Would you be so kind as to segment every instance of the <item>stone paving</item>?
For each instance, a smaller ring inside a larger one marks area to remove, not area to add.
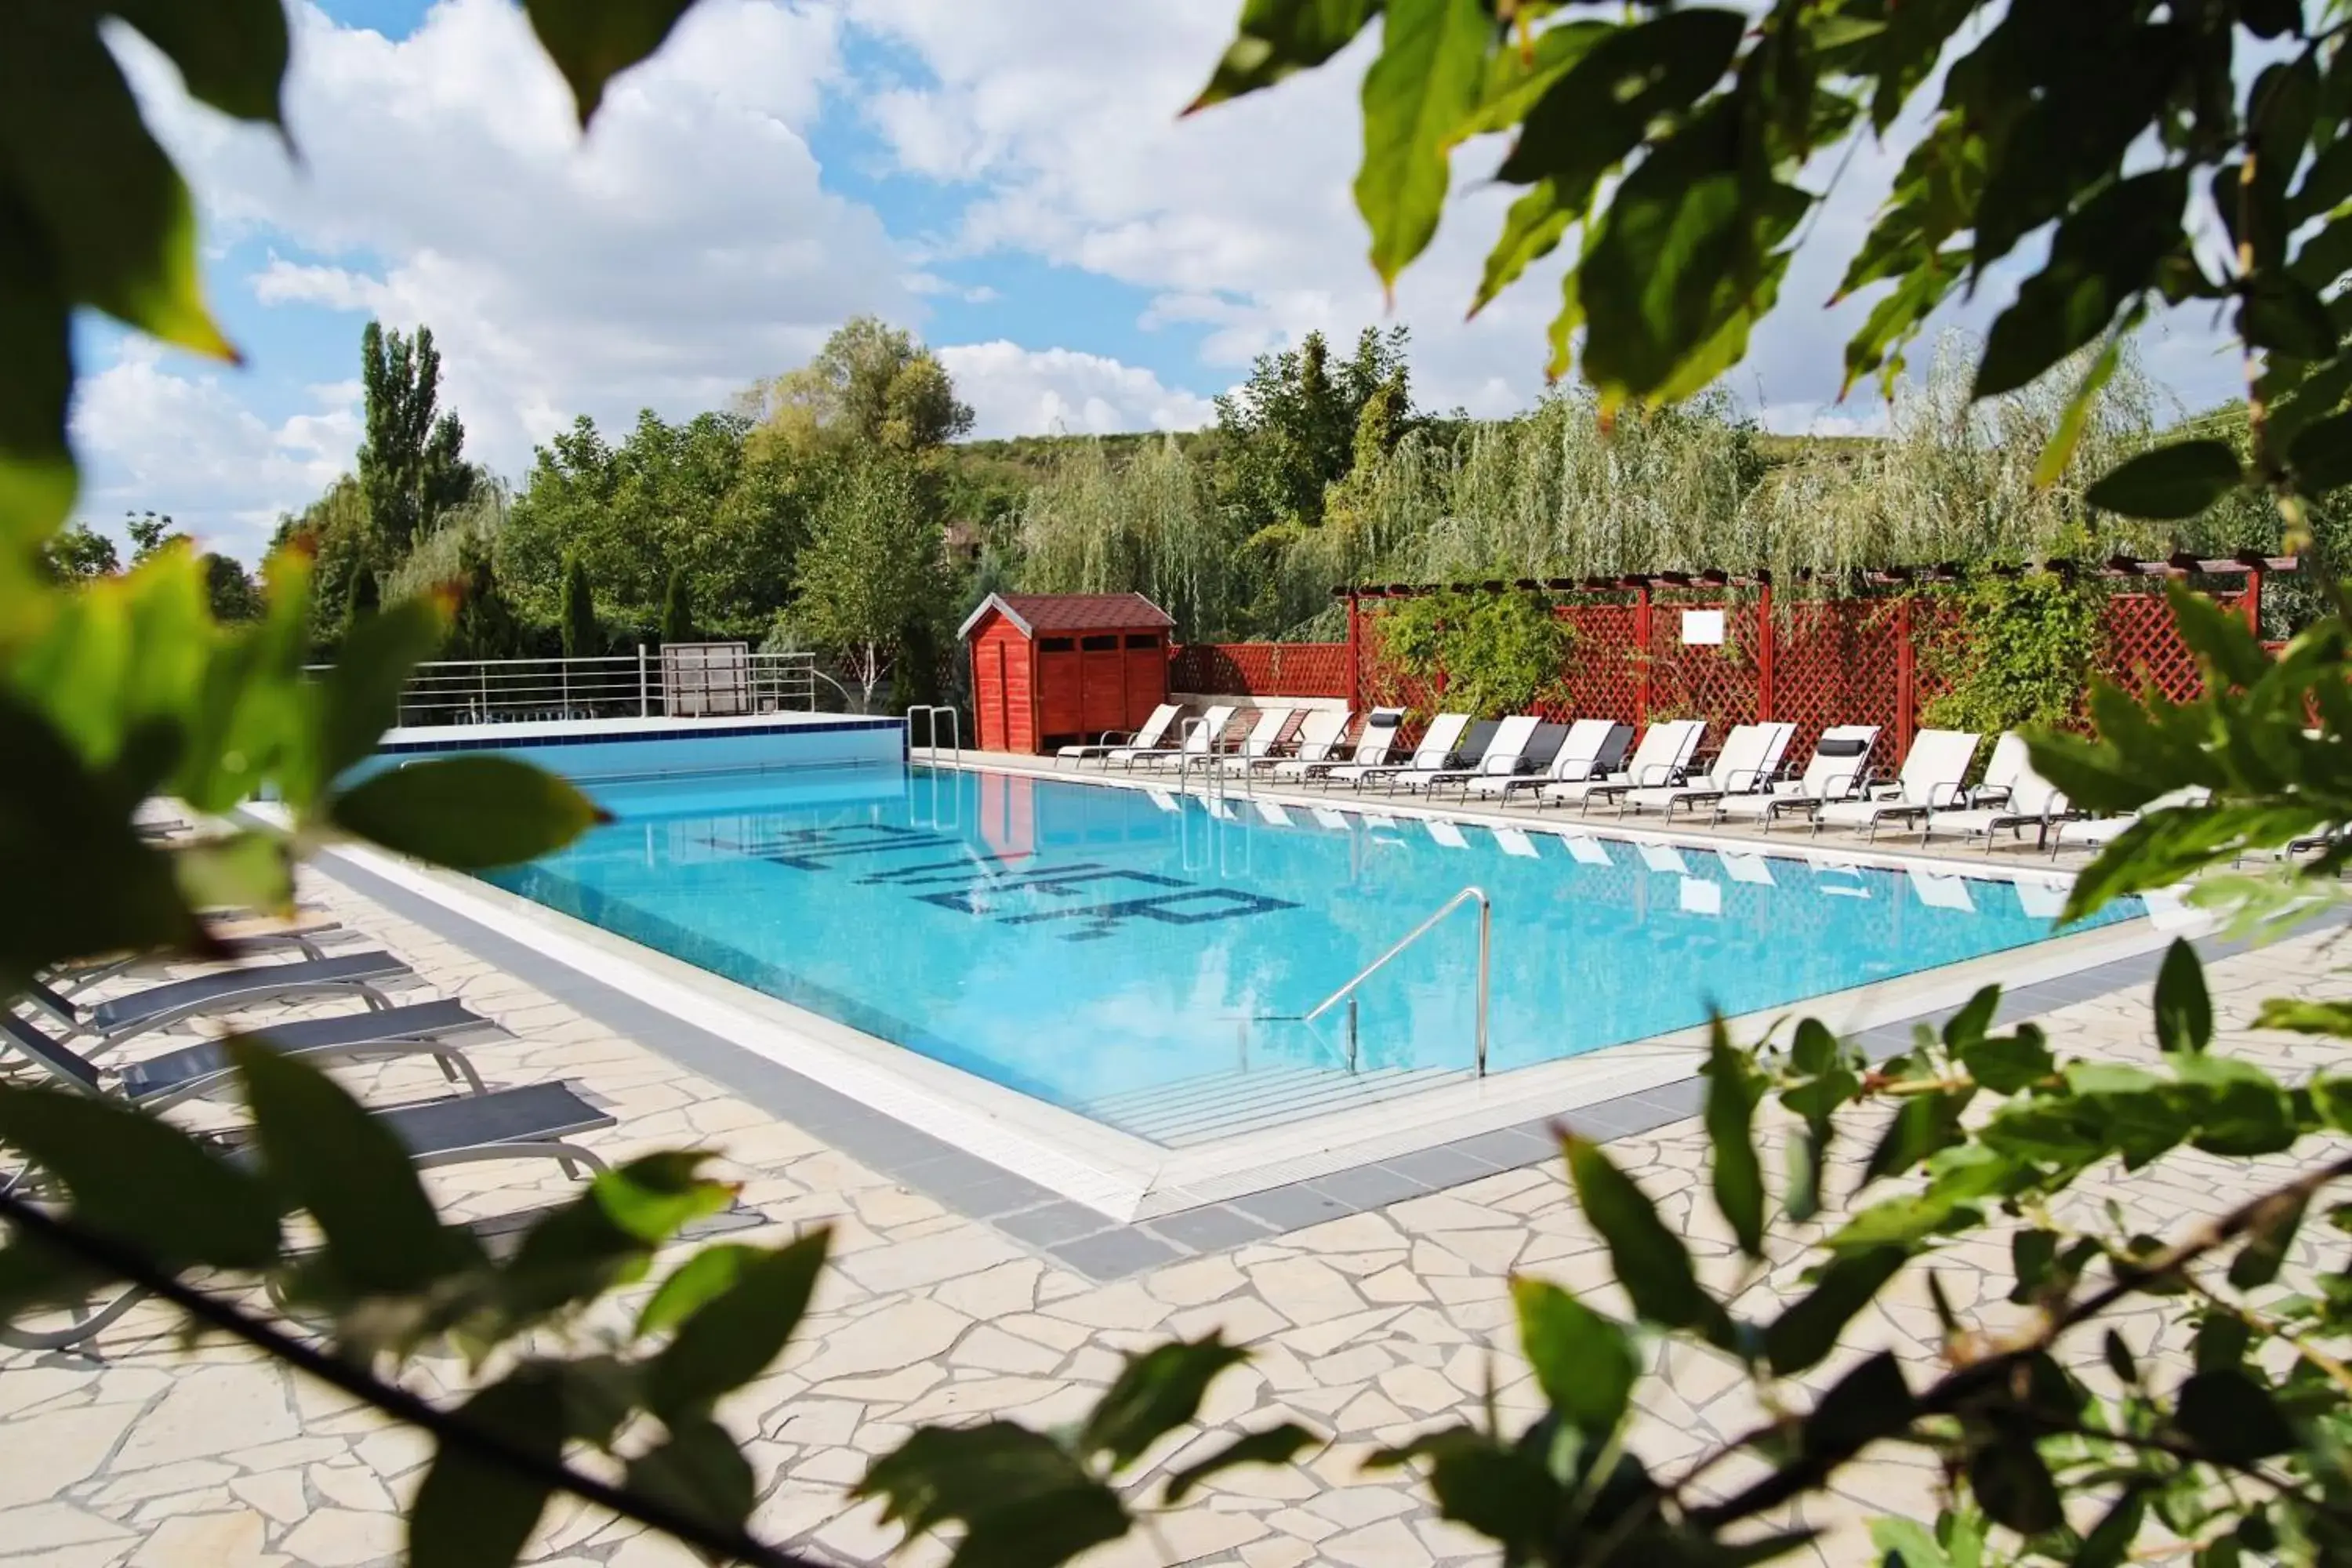
[[[730,1238],[771,1242],[820,1222],[833,1226],[835,1260],[793,1349],[720,1412],[750,1442],[761,1497],[753,1527],[766,1538],[843,1564],[878,1562],[898,1544],[871,1506],[847,1507],[845,1489],[916,1425],[1002,1415],[1045,1425],[1085,1409],[1128,1349],[1217,1328],[1255,1357],[1215,1384],[1200,1422],[1151,1457],[1160,1465],[1205,1450],[1220,1434],[1295,1416],[1332,1436],[1330,1446],[1291,1466],[1235,1471],[1092,1560],[1105,1567],[1185,1563],[1401,1568],[1490,1558],[1478,1541],[1434,1519],[1420,1485],[1397,1472],[1359,1474],[1366,1449],[1472,1415],[1486,1396],[1516,1426],[1538,1405],[1512,1331],[1507,1278],[1523,1270],[1616,1302],[1605,1255],[1580,1218],[1555,1163],[1544,1162],[1106,1283],[1094,1283],[988,1224],[957,1215],[331,881],[311,878],[307,896],[519,1037],[471,1048],[493,1083],[573,1079],[620,1121],[585,1141],[611,1159],[683,1142],[717,1146],[764,1226]],[[81,1352],[0,1352],[0,1563],[79,1568],[288,1564],[343,1568],[398,1561],[401,1507],[421,1478],[426,1447],[337,1394],[216,1341],[181,1350],[163,1311],[142,1308]],[[1654,1354],[1633,1447],[1654,1467],[1677,1468],[1759,1418],[1757,1399],[1735,1370],[1707,1352]],[[2308,1070],[2331,1047],[2245,1028],[2263,995],[2352,992],[2330,974],[2319,936],[2217,962],[2210,974],[2230,1048],[2282,1069]],[[1704,1133],[1687,1121],[1611,1143],[1723,1289],[1741,1273],[1705,1191]],[[1838,1497],[1809,1503],[1826,1563],[1864,1562],[1860,1511],[1929,1510],[1936,1475],[1907,1451],[1849,1470]],[[527,1555],[542,1568],[686,1566],[686,1552],[582,1505],[558,1501]],[[2257,1163],[2183,1155],[2134,1179],[2134,1221],[2169,1233],[2252,1192],[2267,1173]],[[545,1161],[436,1172],[433,1184],[461,1214],[488,1215],[560,1201],[567,1185]],[[2068,1005],[2044,1018],[2063,1053],[2146,1058],[2145,994],[2121,994]],[[1888,1299],[1855,1322],[1824,1377],[1887,1345],[1927,1375],[1937,1332],[1922,1290]],[[1955,1247],[1937,1267],[1953,1304],[1998,1326],[2010,1279],[2005,1247]],[[379,1100],[438,1092],[430,1067],[402,1063],[353,1077]],[[1801,1289],[1793,1253],[1748,1281],[1740,1305],[1751,1313]],[[435,1360],[413,1371],[420,1390],[451,1394],[457,1366]],[[942,1561],[937,1542],[906,1547],[901,1561]],[[2124,1332],[2144,1344],[2155,1321],[2143,1313]]]

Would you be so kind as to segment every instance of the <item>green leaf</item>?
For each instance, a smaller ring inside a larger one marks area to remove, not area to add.
[[[347,769],[370,756],[382,734],[396,721],[400,695],[415,665],[439,649],[447,630],[447,605],[436,595],[418,595],[359,620],[348,633],[333,667],[320,684],[320,731],[317,787],[325,787]]]
[[[1991,1520],[2028,1536],[2055,1528],[2064,1521],[2058,1490],[2035,1445],[2028,1438],[1996,1438],[1977,1447],[1970,1456],[1966,1475],[1976,1500]]]
[[[1549,1540],[1564,1501],[1561,1486],[1547,1463],[1549,1445],[1538,1441],[1546,1423],[1539,1421],[1521,1444],[1507,1447],[1495,1437],[1463,1426],[1423,1436],[1402,1447],[1380,1450],[1365,1462],[1368,1468],[1384,1468],[1413,1460],[1423,1461],[1442,1517],[1503,1543],[1505,1562],[1531,1563],[1539,1560],[1538,1546]]]
[[[145,128],[127,83],[98,33],[95,7],[49,4],[0,6],[0,197],[30,218],[37,248],[67,297],[194,353],[232,361],[237,357],[205,308],[197,260],[194,214],[184,183]]]
[[[2178,938],[2169,945],[2159,971],[2154,995],[2155,1024],[2159,1047],[2167,1051],[2202,1052],[2210,1044],[2213,1029],[2212,1010],[2200,960],[2187,938]]]
[[[1161,1436],[1195,1416],[1208,1384],[1223,1371],[1247,1360],[1247,1352],[1223,1342],[1218,1331],[1202,1340],[1171,1342],[1129,1356],[1121,1371],[1087,1418],[1077,1437],[1078,1453],[1108,1456],[1113,1470],[1126,1467]]]
[[[2058,1238],[2053,1233],[2037,1229],[2020,1229],[2011,1236],[2012,1263],[2016,1282],[2007,1300],[2021,1305],[2029,1305],[2043,1294],[2050,1281],[2057,1254]]]
[[[667,1440],[630,1460],[625,1478],[629,1488],[667,1500],[719,1529],[740,1531],[756,1502],[757,1480],[751,1466],[726,1430],[707,1417],[686,1415],[670,1424]]]
[[[436,1452],[409,1512],[407,1561],[416,1568],[505,1568],[516,1562],[543,1510],[551,1489],[461,1447],[445,1443]],[[528,1363],[469,1397],[459,1411],[460,1418],[551,1464],[560,1459],[566,1430],[566,1413],[560,1371],[542,1363]]]
[[[2335,1003],[2276,997],[2264,1000],[2255,1020],[2255,1028],[2352,1037],[2352,1003]]]
[[[280,1236],[278,1210],[266,1188],[250,1174],[213,1156],[185,1132],[150,1115],[75,1091],[0,1084],[0,1142],[62,1181],[73,1196],[73,1214],[84,1225],[134,1246],[172,1268],[192,1263],[249,1271],[277,1260]]]
[[[2140,1382],[2139,1367],[2117,1331],[2109,1328],[2105,1333],[2102,1348],[2103,1358],[2110,1373],[2126,1387],[2136,1387]]]
[[[950,1563],[969,1568],[1059,1563],[1093,1545],[1120,1538],[1129,1524],[1119,1497],[1083,1469],[1071,1454],[1046,1436],[1000,1419],[971,1426],[919,1428],[898,1449],[876,1461],[852,1496],[885,1499],[883,1523],[903,1522],[909,1536],[959,1521],[966,1533]]]
[[[1956,1053],[1982,1039],[1998,1011],[2002,990],[1997,984],[1980,988],[1969,1002],[1947,1019],[1939,1035],[1946,1047]]]
[[[2070,466],[2091,412],[2121,362],[2124,343],[2145,318],[2145,309],[2135,303],[2109,329],[2104,346],[2080,377],[2062,413],[2061,418],[2037,460],[2032,481],[2038,489],[2054,485]]]
[[[2185,169],[2154,170],[2110,184],[2060,223],[2045,267],[2021,286],[2017,300],[1994,321],[1977,370],[1973,396],[1980,399],[2026,386],[2068,354],[2099,339],[2154,280],[2161,259],[2186,247],[2180,219],[2189,192]]]
[[[1971,1097],[1968,1091],[1940,1090],[1905,1098],[1866,1164],[1863,1179],[1864,1184],[1907,1171],[1934,1153],[1961,1141],[1960,1117]]]
[[[2288,448],[2288,459],[2299,487],[2306,495],[2320,495],[2352,481],[2352,410],[2344,410],[2316,420],[2295,434]],[[2352,137],[2338,145],[2352,150]]]
[[[451,1273],[480,1261],[480,1248],[469,1231],[441,1225],[404,1148],[392,1131],[317,1068],[241,1037],[226,1047],[241,1077],[268,1178],[291,1205],[310,1212],[325,1236],[327,1256],[340,1285],[360,1294],[418,1292]]]
[[[2046,1037],[2038,1026],[2021,1025],[2012,1035],[1982,1038],[1958,1051],[1961,1062],[1976,1083],[1995,1093],[2014,1094],[2047,1079],[2056,1069],[2055,1059],[2046,1045]]]
[[[73,374],[69,301],[44,248],[35,242],[32,216],[18,194],[0,181],[0,359],[10,370],[0,381],[0,621],[16,623],[13,606],[37,590],[36,547],[67,519],[78,492],[77,475],[65,438]]]
[[[2192,1348],[2194,1369],[2199,1372],[2224,1370],[2242,1366],[2252,1335],[2248,1323],[2225,1309],[2215,1307],[2198,1324]]]
[[[2337,348],[2338,335],[2326,305],[2315,291],[2275,268],[2257,275],[2249,286],[2238,316],[2238,332],[2250,346],[2277,352],[2299,360],[2315,361],[2330,358]]]
[[[745,1244],[721,1243],[702,1247],[670,1273],[642,1308],[633,1331],[641,1336],[671,1330],[707,1302],[734,1288],[745,1265],[764,1255],[763,1250]]]
[[[596,111],[609,79],[655,53],[693,0],[523,0],[534,32],[572,90],[581,125],[584,130]]]
[[[1515,201],[1507,214],[1503,230],[1486,262],[1482,279],[1469,314],[1475,317],[1533,262],[1550,253],[1585,209],[1562,203],[1557,183],[1547,177]]]
[[[1640,1367],[1632,1341],[1622,1325],[1585,1306],[1568,1291],[1545,1281],[1516,1275],[1510,1282],[1523,1350],[1549,1404],[1561,1416],[1596,1443],[1606,1438],[1623,1418]]]
[[[732,1186],[698,1178],[695,1171],[709,1156],[698,1153],[664,1152],[645,1156],[594,1176],[584,1193],[532,1224],[499,1275],[499,1293],[512,1329],[643,1277],[656,1248],[688,1221],[722,1209],[734,1194]]]
[[[1699,1284],[1683,1241],[1664,1225],[1648,1197],[1610,1161],[1599,1145],[1570,1133],[1562,1139],[1571,1179],[1583,1214],[1607,1243],[1617,1277],[1642,1319],[1669,1328],[1705,1328],[1712,1331],[1728,1331],[1728,1320],[1722,1308]]]
[[[382,771],[332,797],[329,815],[339,827],[404,854],[457,869],[471,870],[529,860],[566,845],[589,826],[610,818],[568,781],[527,764],[494,755],[461,755],[403,764]]]
[[[1316,1434],[1295,1423],[1286,1422],[1269,1428],[1243,1434],[1200,1460],[1171,1472],[1165,1485],[1164,1502],[1172,1507],[1212,1477],[1232,1468],[1252,1464],[1288,1464],[1302,1451],[1322,1441]]]
[[[2090,486],[2084,498],[2090,505],[2130,516],[2166,521],[2195,517],[2239,485],[2243,478],[2237,457],[2227,443],[2209,438],[2172,443],[2129,458]]]
[[[2274,1282],[2303,1220],[2308,1205],[2304,1200],[2283,1204],[2260,1220],[2228,1271],[2229,1284],[2242,1292]]]
[[[289,58],[288,30],[282,0],[209,0],[203,5],[185,0],[107,0],[104,7],[132,26],[173,61],[191,97],[237,118],[272,124],[281,124],[280,89]]]
[[[1841,1254],[1823,1268],[1811,1292],[1764,1329],[1764,1352],[1776,1376],[1790,1376],[1816,1365],[1835,1349],[1839,1333],[1908,1259],[1909,1250],[1899,1246],[1875,1246]]]
[[[1806,1456],[1838,1460],[1855,1453],[1870,1442],[1904,1429],[1912,1420],[1914,1400],[1895,1355],[1884,1350],[1856,1364],[1826,1391],[1806,1418],[1800,1442]]]
[[[1950,1558],[1926,1526],[1914,1520],[1881,1517],[1868,1521],[1870,1541],[1882,1558],[1881,1568],[1952,1568]]]
[[[673,1340],[650,1366],[646,1388],[647,1405],[659,1415],[702,1414],[719,1397],[760,1375],[782,1351],[804,1312],[829,1246],[830,1233],[822,1229],[738,1266],[732,1285],[684,1317]]]
[[[1386,287],[1423,250],[1435,230],[1448,184],[1447,151],[1477,100],[1494,25],[1482,0],[1386,0],[1382,51],[1367,72],[1362,88],[1364,156],[1355,184],[1356,201],[1371,231],[1370,262]]]
[[[1528,112],[1520,136],[1496,176],[1507,184],[1529,184],[1550,177],[1574,204],[1580,205],[1605,173],[1636,151],[1652,122],[1687,107],[1720,80],[1733,60],[1747,24],[1738,14],[1722,8],[1683,7],[1589,41],[1582,56],[1565,70]]]
[[[1186,114],[1266,88],[1296,72],[1318,66],[1352,40],[1381,9],[1381,0],[1245,0],[1234,41],[1228,47],[1205,87],[1185,110]]]
[[[1719,1016],[1713,1022],[1709,1058],[1701,1070],[1708,1084],[1704,1115],[1712,1151],[1712,1186],[1717,1204],[1747,1257],[1761,1258],[1765,1199],[1761,1168],[1753,1140],[1753,1114],[1766,1089],[1765,1080],[1746,1055],[1734,1047]]]
[[[2272,670],[2272,661],[2241,612],[2228,610],[2179,583],[2167,584],[2167,598],[2176,626],[2184,642],[2226,682],[2252,688]]]
[[[2294,1428],[2269,1394],[2242,1370],[2231,1368],[2203,1371],[2191,1375],[2179,1388],[2173,1416],[2174,1425],[2201,1452],[2224,1464],[2243,1465],[2293,1449],[2298,1441]]]
[[[1612,25],[1597,21],[1565,21],[1543,28],[1524,49],[1514,40],[1489,54],[1477,103],[1458,132],[1461,138],[1515,129],[1557,80],[1602,40],[1618,31]]]

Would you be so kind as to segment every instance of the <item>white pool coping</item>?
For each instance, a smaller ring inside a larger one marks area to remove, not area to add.
[[[740,731],[767,731],[793,728],[834,729],[902,727],[903,720],[882,716],[835,714],[792,710],[734,716],[654,715],[634,718],[548,720],[399,727],[387,731],[378,742],[381,747],[411,746],[426,742],[494,749],[499,742],[514,745],[555,739],[590,737],[605,740],[709,736]]]
[[[862,1104],[1121,1222],[1142,1220],[1363,1165],[1539,1119],[1574,1120],[1578,1109],[1690,1078],[1704,1057],[1707,1028],[1701,1025],[1479,1079],[1458,1081],[1214,1142],[1173,1150],[1085,1118],[782,1001],[477,879],[366,847],[339,846],[337,852],[370,872],[754,1054],[821,1082]],[[2156,895],[2150,916],[1730,1018],[1735,1036],[1751,1041],[1780,1019],[1815,1016],[1841,1035],[1958,1005],[1988,984],[2020,986],[2148,952],[2213,923],[2174,896]],[[1803,846],[1586,822],[1550,823],[1382,798],[1356,805],[1388,816],[1445,819],[1629,841],[1767,854],[1823,864],[1960,871],[1976,879],[2071,883],[2069,872],[1966,864],[1948,858]],[[1260,790],[1255,798],[1301,805],[1349,805],[1316,793]],[[1151,783],[1062,774],[1062,783],[1148,788]]]

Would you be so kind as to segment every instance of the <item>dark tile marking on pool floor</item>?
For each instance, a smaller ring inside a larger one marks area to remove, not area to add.
[[[1221,1251],[1555,1158],[1557,1121],[1602,1142],[1644,1134],[1696,1115],[1703,1090],[1695,1076],[1537,1120],[1298,1182],[1129,1224],[1115,1222],[1016,1174],[708,1032],[331,852],[314,864],[332,879],[656,1053],[699,1073],[876,1171],[1037,1250],[1088,1279],[1110,1281],[1188,1256]],[[1999,1019],[2005,1022],[2152,984],[2163,955],[2151,952],[2006,989]],[[1880,1023],[1853,1036],[1872,1058],[1883,1058],[1910,1047],[1914,1024],[1939,1025],[1946,1010]],[[2208,963],[2250,950],[2252,942],[2205,940],[2196,944]]]

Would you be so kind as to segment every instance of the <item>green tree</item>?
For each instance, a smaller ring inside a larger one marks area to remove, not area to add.
[[[694,640],[693,607],[688,576],[682,568],[672,568],[664,594],[660,627],[661,641],[666,645],[688,643]]]
[[[876,692],[901,661],[909,625],[940,614],[947,586],[941,563],[940,524],[934,503],[915,467],[904,458],[878,455],[849,461],[819,507],[814,534],[801,558],[793,620],[806,637],[836,655],[861,689],[862,706],[871,711]]]
[[[341,639],[346,643],[359,631],[361,624],[379,611],[381,601],[380,582],[376,572],[363,561],[354,561],[343,582]]]
[[[114,574],[121,568],[115,542],[81,521],[68,525],[43,545],[43,559],[51,580],[62,583],[84,581]]]
[[[910,333],[863,314],[838,327],[808,365],[757,384],[745,395],[763,438],[798,447],[845,443],[908,453],[934,448],[970,431],[973,411],[956,398],[951,378],[936,356]]]
[[[159,514],[151,510],[139,513],[126,511],[124,527],[132,546],[131,563],[135,565],[146,560],[172,543],[187,541],[188,536],[176,531],[173,518],[168,514]]]
[[[214,619],[224,624],[258,620],[263,608],[260,588],[247,567],[235,558],[217,552],[206,552],[200,558],[207,600]]]
[[[471,541],[459,555],[459,601],[448,640],[449,657],[461,658],[493,659],[517,657],[524,653],[524,630],[500,584],[492,550]]]
[[[1310,331],[1297,348],[1259,355],[1243,386],[1217,398],[1217,494],[1245,536],[1287,521],[1311,527],[1322,521],[1325,489],[1349,471],[1360,419],[1377,395],[1382,402],[1381,438],[1391,446],[1411,420],[1406,330],[1398,326],[1385,334],[1368,327],[1360,334],[1353,354],[1334,365],[1323,334]]]
[[[371,321],[361,334],[364,436],[357,456],[358,481],[367,503],[374,552],[385,562],[399,560],[420,535],[430,532],[444,511],[469,498],[477,477],[463,457],[464,427],[455,414],[437,412],[441,362],[429,327],[420,326],[412,338]]]
[[[565,658],[592,658],[602,652],[602,640],[591,586],[584,565],[575,553],[565,557],[562,574],[560,625],[562,651]]]

